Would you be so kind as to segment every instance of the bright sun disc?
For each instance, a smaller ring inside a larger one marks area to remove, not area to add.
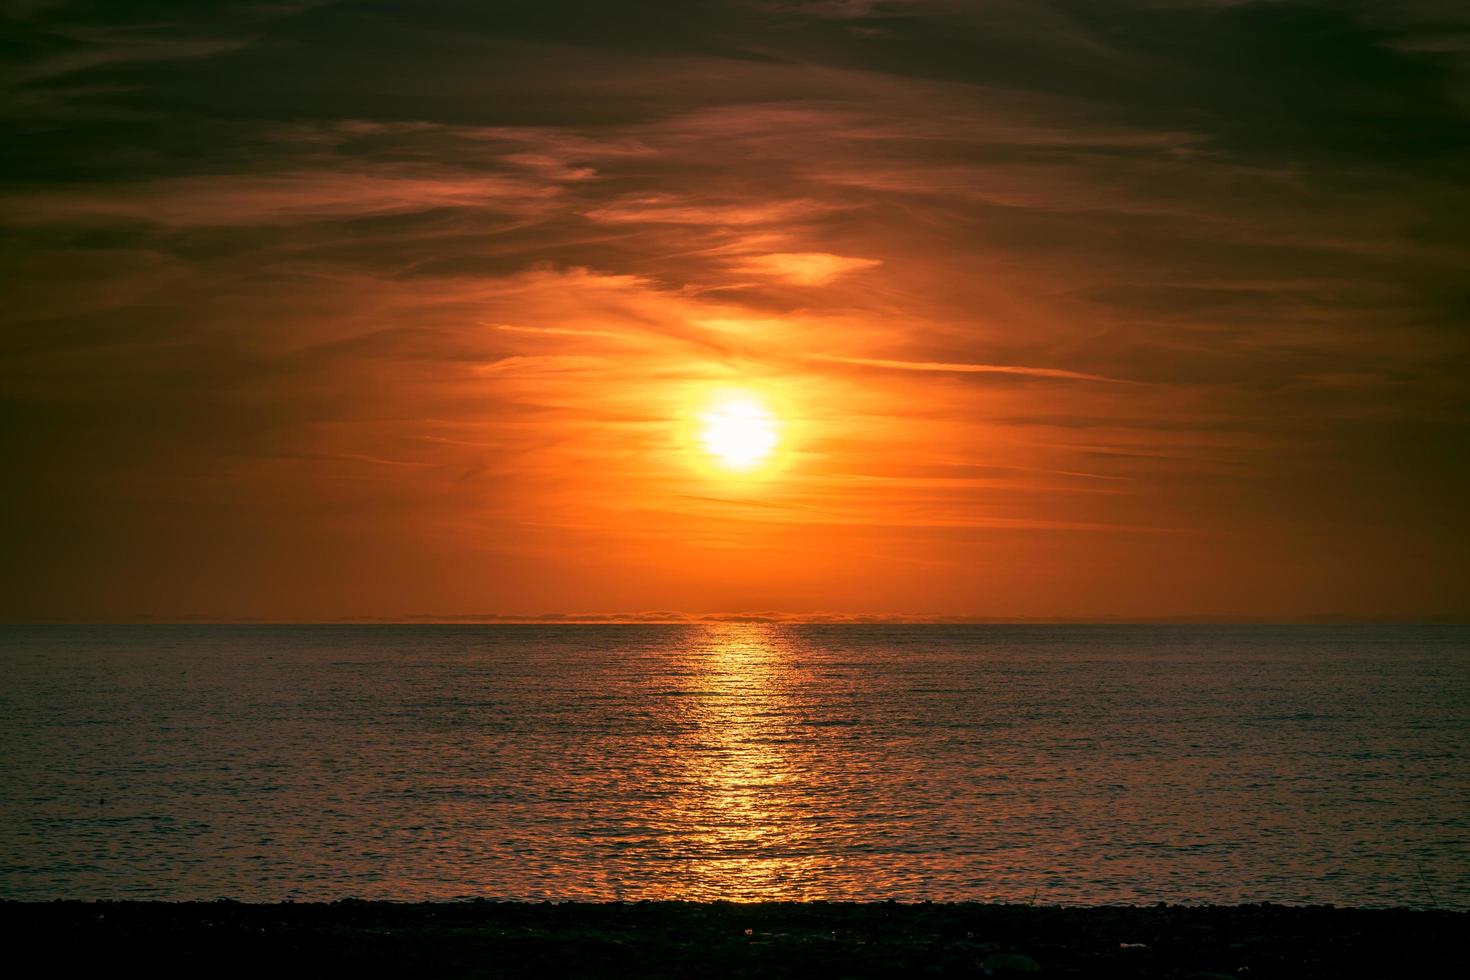
[[[700,416],[701,423],[700,438],[705,449],[726,469],[738,471],[752,469],[762,463],[773,451],[779,440],[778,424],[774,415],[756,398],[746,395],[725,397]]]

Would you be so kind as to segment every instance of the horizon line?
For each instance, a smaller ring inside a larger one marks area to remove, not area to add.
[[[1197,614],[1146,616],[1114,615],[1074,616],[1004,616],[893,614],[752,612],[744,613],[689,613],[670,611],[651,611],[642,613],[426,614],[375,617],[357,616],[310,619],[266,617],[221,617],[205,615],[135,616],[125,618],[83,617],[62,619],[0,620],[3,627],[48,626],[264,626],[560,625],[701,625],[705,624],[958,626],[965,625],[1239,625],[1306,626],[1353,625],[1470,625],[1470,616],[1446,613],[1415,615],[1362,615],[1327,613],[1298,616]]]

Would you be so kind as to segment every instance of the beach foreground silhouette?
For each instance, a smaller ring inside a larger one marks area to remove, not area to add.
[[[348,901],[331,904],[147,903],[7,903],[0,907],[0,935],[13,958],[50,965],[50,972],[74,977],[135,972],[150,976],[539,977],[812,977],[1007,976],[1036,973],[1057,976],[1154,978],[1306,978],[1458,976],[1470,965],[1470,950],[1461,939],[1470,925],[1470,912],[1276,906],[1029,907],[969,904],[691,903],[536,904],[484,902],[405,904]]]

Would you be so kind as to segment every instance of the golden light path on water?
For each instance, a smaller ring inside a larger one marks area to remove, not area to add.
[[[710,628],[691,651],[692,681],[688,699],[688,720],[697,725],[698,743],[677,760],[684,772],[684,790],[669,803],[669,822],[695,836],[687,843],[693,853],[684,882],[669,882],[666,897],[801,898],[804,890],[800,884],[815,873],[821,860],[806,852],[806,827],[815,815],[801,813],[789,805],[788,785],[803,777],[804,766],[790,721],[791,648],[769,629],[758,626],[724,625]]]

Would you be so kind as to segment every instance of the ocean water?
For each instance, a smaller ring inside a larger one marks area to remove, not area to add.
[[[12,627],[0,629],[0,897],[289,900],[361,898],[978,900],[1035,903],[1272,902],[1463,907],[1470,904],[1470,630],[1456,627],[856,626],[721,624],[692,626]]]

